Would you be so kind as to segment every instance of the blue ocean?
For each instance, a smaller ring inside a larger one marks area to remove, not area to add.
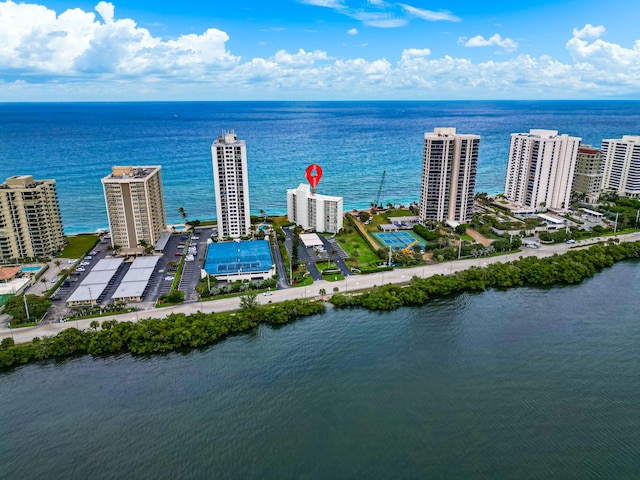
[[[264,210],[271,215],[286,213],[286,190],[306,181],[305,170],[310,163],[320,164],[324,170],[318,193],[343,196],[346,209],[366,207],[375,199],[385,171],[381,202],[406,204],[418,200],[422,159],[423,133],[437,127],[455,127],[461,133],[480,134],[481,140],[476,190],[492,193],[502,192],[511,132],[527,132],[532,128],[552,129],[582,138],[584,143],[600,146],[602,138],[618,138],[626,134],[640,134],[640,101],[362,101],[358,102],[164,102],[140,103],[0,103],[0,180],[19,174],[30,174],[39,179],[51,178],[56,180],[66,234],[89,232],[108,227],[100,178],[109,174],[113,165],[162,165],[168,223],[182,222],[178,209],[184,207],[189,219],[215,219],[215,207],[210,146],[223,130],[232,130],[247,143],[252,214]]]

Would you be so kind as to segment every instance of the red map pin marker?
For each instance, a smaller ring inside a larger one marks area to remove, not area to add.
[[[312,164],[307,167],[306,172],[306,176],[314,192],[322,176],[322,168],[316,164]]]

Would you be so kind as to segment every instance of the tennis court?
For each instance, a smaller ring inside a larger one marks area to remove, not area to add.
[[[383,247],[390,247],[394,249],[403,249],[416,243],[417,242],[422,248],[424,245],[424,240],[412,232],[408,231],[396,231],[398,232],[371,233]]]
[[[208,247],[204,267],[205,271],[211,275],[226,275],[239,273],[260,272],[269,270],[273,264],[268,240],[255,240],[253,241],[215,243],[210,243]]]

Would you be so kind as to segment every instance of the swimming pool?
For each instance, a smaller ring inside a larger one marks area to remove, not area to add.
[[[38,271],[43,267],[39,266],[31,266],[27,267],[22,267],[20,271],[22,273],[33,273]]]

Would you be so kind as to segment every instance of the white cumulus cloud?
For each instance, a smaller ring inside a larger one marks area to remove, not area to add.
[[[576,62],[585,63],[604,69],[612,74],[617,71],[623,74],[631,76],[640,72],[640,40],[636,40],[632,48],[625,48],[616,44],[597,39],[591,43],[578,37],[574,37],[567,42],[566,47]]]
[[[582,39],[595,39],[600,37],[606,30],[604,26],[594,26],[590,24],[586,24],[583,28],[579,30],[575,28],[573,30],[573,36]]]
[[[326,52],[317,50],[313,52],[307,52],[301,48],[297,53],[291,54],[283,50],[278,51],[270,60],[278,64],[283,64],[293,66],[305,66],[312,65],[317,61],[324,60],[328,60],[329,58]]]
[[[358,30],[356,28],[352,28],[347,31],[348,34],[354,36],[352,35],[356,35],[358,34]]]
[[[474,47],[497,46],[509,51],[514,51],[518,48],[518,43],[507,37],[503,38],[497,33],[486,39],[481,34],[468,39],[465,37],[460,37],[458,42],[467,47]]]
[[[427,48],[420,49],[414,48],[410,48],[408,49],[404,49],[402,52],[401,56],[404,57],[426,57],[430,55],[431,54],[431,50]]]
[[[166,41],[151,35],[147,29],[140,27],[131,19],[115,19],[115,10],[113,4],[106,2],[97,3],[96,9],[103,21],[98,20],[93,12],[85,12],[79,9],[69,9],[58,15],[52,10],[40,5],[26,4],[17,4],[9,0],[0,4],[0,70],[18,72],[27,71],[31,74],[74,76],[84,73],[94,73],[128,75],[156,74],[171,76],[204,74],[211,66],[219,67],[232,66],[240,59],[227,52],[225,45],[229,38],[225,32],[212,28],[199,35],[190,34]]]
[[[138,25],[134,19],[117,17],[117,11],[110,2],[99,2],[93,12],[75,8],[57,12],[44,6],[8,0],[0,3],[0,101],[77,100],[199,100],[222,99],[313,99],[552,98],[605,98],[609,96],[635,98],[640,97],[640,40],[625,46],[601,40],[604,27],[586,26],[573,32],[565,46],[572,59],[561,62],[550,56],[517,55],[510,58],[482,62],[445,55],[434,57],[431,48],[406,48],[393,54],[392,62],[367,50],[368,58],[350,58],[341,51],[306,50],[298,47],[266,53],[262,58],[241,59],[228,50],[229,34],[216,28],[165,39]],[[494,46],[505,50],[517,48],[516,42],[496,34],[488,38],[480,36],[458,40],[469,46]],[[385,12],[358,12],[361,22],[391,22],[402,19]],[[344,3],[318,0],[314,4],[339,5]],[[354,19],[352,10],[342,13]]]

